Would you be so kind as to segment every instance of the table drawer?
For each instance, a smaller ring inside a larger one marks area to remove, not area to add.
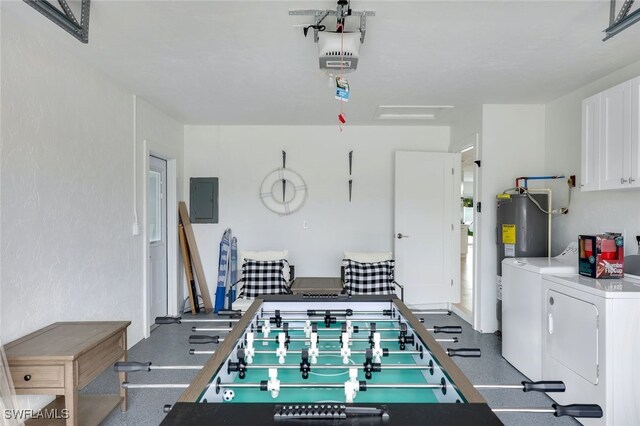
[[[30,388],[59,388],[64,387],[64,365],[53,365],[51,366],[11,366],[10,370],[15,388],[19,389]]]

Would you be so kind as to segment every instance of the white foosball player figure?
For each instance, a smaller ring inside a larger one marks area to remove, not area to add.
[[[359,383],[357,377],[358,372],[357,368],[349,368],[349,380],[344,383],[345,395],[345,403],[353,403],[359,389]]]
[[[276,354],[278,357],[278,361],[281,365],[285,363],[285,358],[287,354],[286,341],[286,334],[284,333],[279,333],[278,336],[278,347],[276,350]]]
[[[351,320],[347,320],[346,323],[346,332],[349,334],[350,338],[352,336],[354,332],[354,328]]]
[[[254,333],[249,331],[246,335],[246,336],[245,359],[248,364],[251,364],[254,356],[255,355],[254,338]]]
[[[312,332],[312,328],[313,328],[310,320],[306,320],[303,328],[305,335],[306,339],[310,337]]]
[[[381,336],[379,332],[375,332],[373,335],[373,345],[372,349],[373,361],[375,363],[379,363],[381,362],[381,358],[383,355],[383,351],[380,345],[381,340]]]
[[[263,338],[267,339],[268,338],[271,331],[270,323],[268,320],[264,320],[262,326],[262,328]]]
[[[342,340],[340,354],[342,356],[343,364],[349,364],[351,354],[351,350],[349,346],[350,344],[350,338],[349,333],[345,332],[343,333],[342,334]]]
[[[274,368],[269,368],[269,379],[267,385],[267,389],[271,394],[272,398],[277,398],[279,394],[280,388],[280,381],[277,377],[278,371]]]
[[[317,364],[319,354],[319,350],[317,345],[318,341],[318,334],[314,332],[315,333],[311,333],[310,338],[309,356],[311,364]]]

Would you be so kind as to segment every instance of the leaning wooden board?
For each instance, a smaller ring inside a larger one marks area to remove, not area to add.
[[[191,257],[192,264],[194,268],[197,283],[200,290],[200,294],[203,300],[205,313],[209,313],[213,311],[213,307],[208,287],[199,254],[195,238],[191,224],[188,211],[185,202],[179,202],[179,209],[180,221],[183,225]]]
[[[178,227],[179,237],[184,268],[187,281],[187,286],[192,315],[199,312],[198,306],[197,293],[193,276],[190,256],[183,225],[179,223]]]

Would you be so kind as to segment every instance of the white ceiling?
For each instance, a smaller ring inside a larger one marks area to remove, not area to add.
[[[317,125],[336,124],[339,105],[325,76],[318,70],[317,47],[311,36],[305,39],[296,24],[312,24],[312,17],[288,16],[289,9],[335,9],[335,1],[93,1],[91,7],[89,45],[82,45],[23,2],[2,2],[5,15],[20,17],[117,82],[186,124],[255,125]],[[353,1],[353,10],[375,10],[376,16],[368,19],[366,40],[361,49],[358,70],[348,76],[351,88],[351,101],[344,106],[348,125],[390,124],[373,120],[377,105],[454,105],[458,107],[486,103],[546,103],[640,58],[640,23],[604,43],[601,39],[609,18],[609,1],[376,1]],[[357,26],[357,18],[347,18],[347,29]],[[435,123],[446,124],[449,118],[443,117]],[[336,22],[326,19],[329,29]]]

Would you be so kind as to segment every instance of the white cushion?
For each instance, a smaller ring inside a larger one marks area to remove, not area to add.
[[[392,252],[352,252],[344,251],[344,259],[349,259],[357,262],[364,263],[383,262],[389,260],[393,260],[393,256]]]
[[[238,267],[239,275],[241,276],[242,267],[244,263],[245,259],[250,259],[260,261],[267,261],[284,259],[288,261],[288,250],[282,250],[278,251],[244,251],[239,253],[239,262]],[[284,274],[285,281],[289,284],[290,278],[290,272],[288,267],[285,267]],[[240,294],[240,290],[242,289],[242,283],[238,284],[237,294]]]
[[[254,301],[253,299],[243,298],[237,298],[232,304],[232,309],[235,310],[239,310],[244,314],[253,302]]]

